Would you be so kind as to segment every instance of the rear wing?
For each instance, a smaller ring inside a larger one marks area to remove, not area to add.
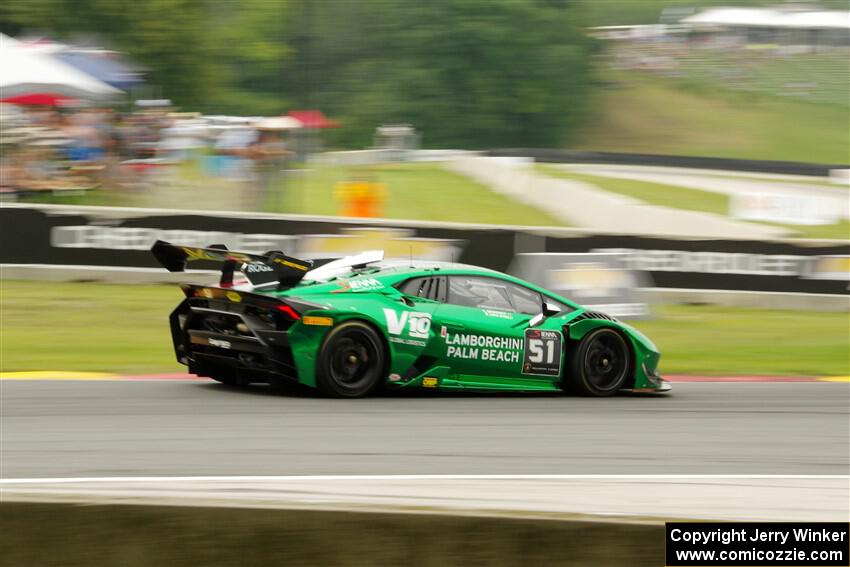
[[[175,245],[157,240],[150,250],[162,266],[171,272],[184,272],[189,262],[210,262],[222,264],[220,284],[223,288],[232,286],[234,272],[238,270],[255,286],[277,283],[279,287],[291,287],[298,283],[312,267],[312,261],[298,259],[288,256],[279,251],[270,251],[262,255],[228,250],[225,245],[215,245],[205,248]]]

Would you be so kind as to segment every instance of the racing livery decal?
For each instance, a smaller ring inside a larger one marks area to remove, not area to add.
[[[383,284],[375,278],[362,278],[357,280],[341,279],[339,281],[340,288],[330,292],[333,293],[367,291],[383,289]]]
[[[404,311],[400,313],[392,309],[384,308],[383,311],[385,316],[386,328],[390,336],[388,341],[418,346],[425,346],[426,341],[417,339],[427,339],[431,326],[431,313]]]
[[[522,368],[522,374],[529,375],[560,376],[561,366],[562,336],[559,331],[555,331],[532,329],[527,329],[525,333],[524,350],[524,356]]]
[[[447,348],[447,357],[454,358],[511,363],[519,363],[522,346],[522,341],[518,338],[447,332],[445,336]]]

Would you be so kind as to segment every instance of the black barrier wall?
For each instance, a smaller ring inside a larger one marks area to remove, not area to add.
[[[595,235],[572,230],[540,229],[511,230],[470,225],[413,223],[371,220],[353,221],[304,217],[204,214],[126,209],[41,206],[7,206],[0,210],[0,263],[143,267],[159,267],[148,250],[156,239],[197,246],[221,243],[235,249],[261,253],[273,249],[304,258],[336,257],[366,250],[385,249],[387,257],[455,261],[508,271],[516,254],[539,252],[626,252],[628,268],[649,273],[656,287],[848,294],[847,257],[850,253],[850,243],[773,241],[686,240],[615,235]]]

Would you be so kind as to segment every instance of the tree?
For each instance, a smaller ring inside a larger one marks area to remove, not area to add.
[[[343,127],[332,134],[335,144],[358,147],[370,143],[375,127],[383,123],[412,123],[424,136],[425,144],[433,147],[560,146],[582,121],[588,97],[591,43],[582,30],[582,5],[566,0],[321,0],[9,0],[0,5],[0,31],[15,33],[25,29],[46,29],[64,39],[80,32],[96,33],[146,67],[149,81],[161,86],[163,94],[185,109],[246,115],[273,115],[295,107],[320,109],[343,122]]]
[[[423,133],[426,145],[437,147],[552,146],[561,144],[572,129],[581,122],[588,94],[591,45],[580,24],[580,9],[566,2],[547,0],[431,0],[417,4],[404,0],[374,0],[362,3],[334,0],[312,4],[305,0],[293,6],[289,42],[294,51],[289,75],[295,78],[288,92],[300,92],[294,100],[310,102],[343,119],[344,127],[336,137],[344,145],[361,145],[368,142],[376,125],[395,122],[412,123]]]
[[[281,33],[285,3],[261,0],[26,0],[13,0],[0,5],[0,31],[16,34],[29,31],[40,32],[61,40],[71,40],[80,35],[94,35],[109,47],[126,52],[145,68],[147,80],[178,105],[194,110],[239,112],[265,110],[277,113],[285,108],[280,95],[265,98],[261,90],[253,87],[280,72],[282,61],[288,52]]]

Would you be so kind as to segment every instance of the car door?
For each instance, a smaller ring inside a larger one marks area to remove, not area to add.
[[[390,342],[420,346],[425,347],[432,336],[432,322],[434,313],[439,306],[434,294],[437,285],[436,278],[429,276],[413,277],[403,282],[395,288],[405,297],[405,303],[396,305],[392,308],[384,308],[384,314],[386,327]]]
[[[538,374],[523,374],[523,366],[526,361],[526,332],[529,320],[542,310],[542,296],[537,292],[500,278],[477,275],[448,275],[444,302],[436,309],[435,324],[445,344],[445,358],[459,378],[488,387],[520,382],[551,381],[551,376]]]

